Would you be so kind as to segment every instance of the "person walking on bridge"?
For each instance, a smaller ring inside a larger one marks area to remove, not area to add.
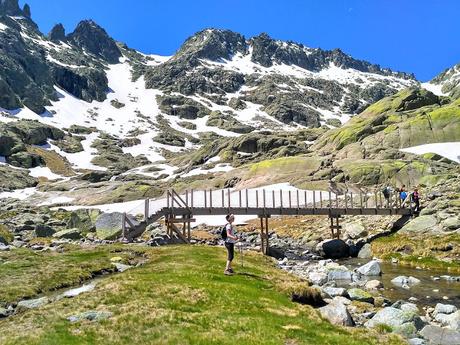
[[[226,223],[224,230],[226,234],[225,242],[225,246],[227,250],[228,255],[227,259],[226,268],[224,272],[225,275],[232,275],[234,272],[232,268],[232,262],[234,258],[234,250],[235,244],[238,240],[236,233],[236,229],[233,223],[235,219],[234,214],[230,214],[226,216],[227,225]]]
[[[405,205],[406,200],[408,195],[407,196],[406,187],[405,185],[401,185],[403,186],[399,189],[399,193],[401,205],[403,208]]]
[[[420,211],[420,196],[417,186],[411,194],[411,200],[414,204],[414,211],[415,213],[419,213]]]

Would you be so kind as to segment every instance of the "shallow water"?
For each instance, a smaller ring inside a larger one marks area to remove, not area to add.
[[[383,296],[393,301],[402,300],[407,300],[411,297],[417,298],[416,304],[421,307],[426,306],[434,306],[438,303],[452,304],[460,308],[460,282],[456,281],[450,281],[442,279],[435,281],[432,277],[439,277],[443,275],[447,275],[452,276],[448,272],[440,270],[417,269],[412,267],[405,266],[385,262],[380,263],[383,274],[379,277],[368,277],[368,280],[378,279],[383,283],[384,289],[382,292]],[[415,285],[407,289],[393,285],[390,280],[398,276],[411,276],[421,280],[420,284]],[[370,260],[351,259],[339,262],[352,270],[368,262]],[[340,285],[347,287],[349,283],[343,282]],[[448,299],[442,299],[446,295]]]

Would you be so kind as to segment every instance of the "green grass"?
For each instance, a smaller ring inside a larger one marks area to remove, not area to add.
[[[372,242],[372,248],[373,254],[386,260],[390,260],[394,258],[398,259],[401,264],[410,266],[445,270],[454,273],[460,273],[460,234],[453,234],[441,236],[414,236],[395,234],[390,236],[380,238]],[[448,244],[452,245],[452,250],[445,250]]]
[[[0,252],[0,280],[1,284],[0,295],[0,306],[18,301],[22,299],[35,296],[40,293],[78,284],[90,278],[96,273],[103,271],[113,271],[114,267],[109,259],[115,256],[121,256],[127,263],[140,254],[132,250],[125,250],[119,254],[117,247],[100,247],[89,249],[80,249],[70,245],[63,253],[51,252],[38,252],[27,249],[17,249],[6,252]]]
[[[1,224],[0,225],[0,242],[6,242],[3,244],[8,244],[12,242],[14,240],[14,236],[12,234],[5,225]]]
[[[159,248],[149,248],[145,250],[150,260],[146,265],[106,278],[98,282],[95,290],[72,299],[64,299],[36,310],[13,316],[0,322],[0,343],[5,345],[14,344],[48,344],[252,344],[404,344],[399,337],[382,335],[370,330],[337,327],[321,319],[316,311],[310,307],[291,302],[287,291],[298,291],[294,286],[304,285],[304,289],[309,289],[300,280],[276,268],[270,259],[261,255],[246,253],[244,269],[235,264],[237,274],[231,277],[223,275],[225,256],[224,249],[217,247],[191,246],[168,246]],[[112,311],[113,316],[105,321],[71,323],[66,320],[67,316],[90,310]]]

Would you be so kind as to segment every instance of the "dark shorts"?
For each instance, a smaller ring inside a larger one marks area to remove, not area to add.
[[[228,261],[232,261],[234,257],[234,243],[231,243],[225,242],[225,246],[227,250],[228,254]]]

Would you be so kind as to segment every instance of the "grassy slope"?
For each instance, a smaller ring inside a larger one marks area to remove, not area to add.
[[[297,279],[275,268],[268,258],[255,254],[246,254],[244,269],[237,268],[241,273],[231,277],[222,274],[225,257],[223,248],[193,246],[170,246],[145,250],[151,259],[147,265],[99,281],[95,291],[81,295],[73,299],[65,299],[35,310],[0,321],[0,344],[6,344],[168,344],[393,344],[403,344],[399,338],[385,336],[366,330],[340,328],[323,321],[312,308],[292,303],[284,290],[300,283]],[[64,318],[76,313],[95,309],[113,312],[111,319],[99,322],[83,322],[71,324]]]
[[[89,279],[96,273],[104,271],[114,271],[114,267],[109,258],[116,256],[121,257],[124,262],[130,262],[141,254],[131,250],[116,251],[108,246],[91,249],[78,249],[74,246],[68,246],[64,253],[50,252],[35,252],[28,249],[18,249],[7,252],[0,252],[0,280],[1,284],[0,295],[0,305],[16,302],[22,299],[35,296],[40,293],[55,290],[62,287],[72,286]]]
[[[390,260],[392,258],[397,258],[400,263],[416,267],[442,269],[452,273],[460,273],[460,234],[452,234],[441,236],[412,236],[400,234],[395,234],[391,236],[380,238],[372,243],[372,248],[373,254],[384,259]],[[448,250],[449,245],[453,248]]]

